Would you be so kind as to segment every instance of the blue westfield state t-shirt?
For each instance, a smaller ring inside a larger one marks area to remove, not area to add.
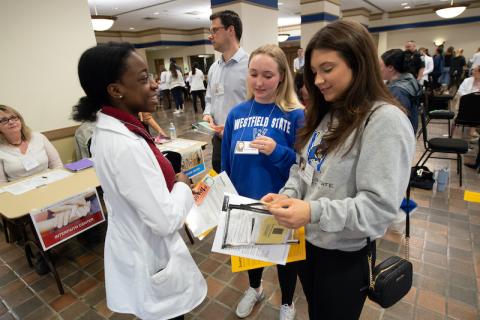
[[[295,163],[296,157],[294,146],[296,134],[303,125],[304,121],[304,110],[300,108],[289,112],[285,112],[273,103],[269,104],[263,104],[250,99],[238,105],[229,112],[225,125],[222,143],[222,170],[228,174],[239,195],[255,199],[259,199],[268,193],[276,193],[282,188],[288,179],[290,167]],[[276,147],[270,156],[261,153],[257,155],[243,154],[235,154],[235,148],[237,141],[253,141],[259,135],[267,136],[276,141]]]

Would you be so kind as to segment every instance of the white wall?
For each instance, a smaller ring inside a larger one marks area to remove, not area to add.
[[[417,48],[421,47],[425,47],[429,49],[431,55],[433,55],[435,47],[432,41],[441,39],[446,41],[445,47],[452,46],[456,48],[463,48],[465,57],[470,59],[480,46],[480,38],[478,37],[480,28],[480,23],[469,23],[465,24],[448,26],[424,28],[406,29],[405,30],[391,31],[387,33],[387,49],[398,48],[404,48],[405,42],[411,39],[416,40]]]
[[[90,20],[90,16],[87,0],[77,1],[53,0],[46,1],[30,0],[17,1],[13,0],[0,1],[0,73],[0,103],[10,105],[22,113],[31,128],[38,131],[43,131],[66,127],[77,124],[69,119],[72,107],[84,93],[79,84],[77,73],[78,60],[82,52],[96,43]]]
[[[188,56],[203,54],[214,54],[213,46],[209,45],[199,45],[195,46],[176,46],[169,49],[160,49],[162,50],[149,49],[147,48],[146,52],[148,65],[150,73],[154,73],[156,72],[154,60],[157,59],[164,59],[165,65],[168,69],[169,63],[169,59],[175,57],[183,57],[183,70],[187,69],[190,70],[189,60]]]

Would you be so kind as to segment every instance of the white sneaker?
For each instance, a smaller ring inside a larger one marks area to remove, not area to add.
[[[293,303],[292,303],[291,307],[287,304],[282,305],[280,308],[280,314],[279,319],[282,320],[294,320],[296,315],[296,310]]]
[[[258,294],[257,292],[254,288],[250,287],[245,291],[244,295],[241,300],[237,306],[236,310],[236,314],[239,318],[243,318],[248,317],[251,313],[255,304],[263,299],[264,297],[263,287],[261,287],[261,290]]]
[[[181,112],[178,108],[177,110],[173,111],[173,114],[179,114]]]

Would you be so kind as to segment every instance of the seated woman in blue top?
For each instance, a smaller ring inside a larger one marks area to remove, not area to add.
[[[416,134],[418,127],[418,108],[421,89],[416,79],[408,72],[406,68],[404,51],[400,49],[391,49],[382,54],[380,61],[380,67],[384,81],[387,80],[387,86],[392,94],[408,112],[409,119]]]
[[[229,176],[239,194],[243,196],[255,199],[259,199],[268,192],[276,192],[282,188],[287,180],[290,167],[294,164],[296,157],[293,147],[297,130],[303,125],[304,111],[295,94],[293,80],[289,70],[287,60],[282,50],[277,45],[266,45],[255,50],[250,56],[247,80],[247,100],[231,110],[226,121],[222,145],[222,168]],[[296,280],[296,272],[293,264],[277,267],[282,295],[282,305],[280,319],[294,319],[295,311],[292,301]],[[247,317],[251,312],[255,304],[264,297],[261,279],[263,268],[249,271],[250,288],[246,291],[236,310],[237,316],[241,318]]]

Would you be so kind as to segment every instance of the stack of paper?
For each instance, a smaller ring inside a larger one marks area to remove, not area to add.
[[[209,122],[203,121],[198,121],[200,122],[193,123],[192,126],[193,130],[198,132],[211,135],[215,134],[215,130],[210,126]]]

